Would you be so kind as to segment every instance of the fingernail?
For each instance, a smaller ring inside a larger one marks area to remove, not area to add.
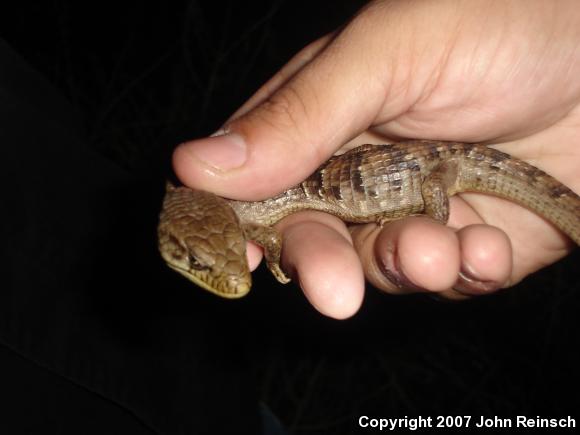
[[[459,279],[453,287],[453,289],[463,294],[468,295],[478,295],[488,293],[496,290],[500,287],[499,283],[492,281],[483,281],[475,277],[467,271],[462,269],[459,273]]]
[[[379,267],[383,275],[393,284],[402,290],[417,292],[422,292],[425,290],[415,284],[405,275],[401,269],[399,259],[395,253],[392,253],[383,258],[383,262],[380,262]]]
[[[235,133],[230,133],[224,134],[224,130],[219,130],[210,137],[193,141],[183,145],[184,149],[192,155],[198,160],[212,167],[221,171],[226,171],[240,167],[247,161],[247,146],[242,136]]]

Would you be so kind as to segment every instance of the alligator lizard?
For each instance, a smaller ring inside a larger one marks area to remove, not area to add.
[[[303,182],[274,197],[261,201],[249,202],[224,199],[211,193],[168,184],[158,227],[159,250],[169,266],[200,286],[222,297],[235,298],[245,295],[251,288],[251,278],[245,254],[246,240],[252,240],[264,248],[267,265],[276,278],[283,283],[290,281],[280,268],[281,238],[272,225],[291,213],[307,209],[324,211],[352,223],[375,222],[380,225],[390,221],[412,215],[425,214],[445,224],[449,213],[448,196],[465,191],[485,193],[505,198],[528,208],[549,221],[569,236],[576,244],[580,244],[580,197],[548,174],[533,166],[504,153],[483,145],[449,142],[412,140],[388,145],[363,145],[330,159]]]

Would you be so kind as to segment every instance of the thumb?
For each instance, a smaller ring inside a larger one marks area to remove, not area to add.
[[[388,92],[390,70],[383,65],[376,68],[376,60],[394,58],[385,53],[385,44],[365,28],[365,21],[355,18],[343,31],[300,66],[290,79],[273,90],[267,84],[264,88],[271,92],[267,98],[254,97],[258,105],[227,123],[220,135],[187,142],[177,148],[174,155],[174,167],[177,175],[188,186],[210,191],[222,196],[244,200],[256,200],[271,196],[303,180],[345,143],[372,125],[380,110],[382,123],[390,116],[384,109],[384,100]],[[395,104],[388,106],[393,117],[402,109]]]

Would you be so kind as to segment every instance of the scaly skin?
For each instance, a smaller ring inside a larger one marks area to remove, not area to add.
[[[580,244],[580,197],[555,179],[537,168],[501,152],[483,145],[450,142],[413,140],[389,145],[363,145],[328,161],[303,182],[272,198],[254,202],[227,200],[206,192],[168,185],[159,224],[159,249],[168,265],[207,290],[224,297],[235,298],[243,296],[251,289],[251,278],[245,254],[245,240],[252,240],[264,247],[267,265],[277,279],[284,283],[289,281],[280,268],[281,237],[271,226],[285,217],[300,210],[317,210],[333,214],[346,222],[359,223],[375,222],[380,225],[411,215],[424,214],[445,223],[449,214],[448,196],[467,191],[490,194],[505,198],[528,208],[543,217],[569,236],[576,244]]]

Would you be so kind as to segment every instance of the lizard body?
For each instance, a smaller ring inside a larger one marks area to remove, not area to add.
[[[256,202],[228,200],[207,192],[168,185],[158,228],[160,253],[170,266],[197,284],[223,297],[233,298],[245,295],[251,287],[251,278],[245,255],[245,241],[252,240],[264,247],[267,264],[276,278],[283,283],[290,281],[280,269],[281,237],[272,225],[292,213],[303,210],[318,210],[332,214],[347,222],[356,223],[375,222],[380,225],[390,221],[412,215],[425,214],[443,223],[447,222],[449,214],[449,197],[460,192],[478,192],[502,197],[526,207],[543,217],[569,236],[576,244],[580,244],[580,197],[570,189],[538,168],[485,145],[450,142],[412,140],[388,145],[363,145],[330,159],[304,181],[274,197]]]

